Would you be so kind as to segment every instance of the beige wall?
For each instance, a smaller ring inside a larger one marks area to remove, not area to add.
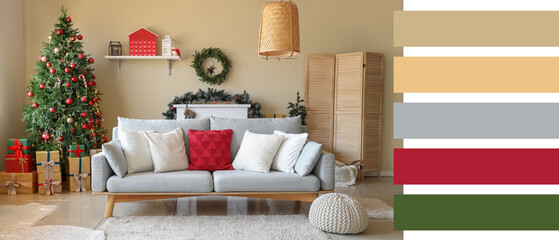
[[[117,116],[137,118],[162,118],[161,114],[174,96],[202,88],[213,87],[236,93],[246,90],[254,100],[262,102],[264,113],[287,113],[287,103],[294,100],[297,91],[304,92],[304,58],[274,62],[266,62],[258,59],[256,53],[260,15],[264,0],[205,0],[131,1],[98,0],[94,1],[62,1],[75,25],[84,36],[86,52],[92,54],[96,60],[95,64],[98,87],[104,94],[101,107],[105,115],[105,126],[109,128],[115,126]],[[386,57],[384,134],[383,161],[383,170],[392,171],[392,149],[397,142],[392,140],[392,103],[400,98],[392,92],[392,56],[402,56],[402,49],[393,47],[392,15],[394,10],[402,10],[402,1],[380,0],[298,0],[301,29],[301,44],[302,54],[337,53],[367,51],[384,53]],[[145,27],[163,36],[168,34],[172,35],[183,55],[183,61],[173,63],[172,76],[167,76],[166,61],[123,61],[121,76],[117,76],[115,63],[104,59],[109,41],[114,40],[121,41],[127,54],[127,35],[141,27]],[[33,65],[39,53],[42,41],[46,41],[59,13],[60,0],[25,0],[26,39],[25,76],[31,76]],[[194,51],[206,47],[220,47],[232,61],[232,67],[227,80],[221,86],[210,86],[199,81],[190,65]]]
[[[21,110],[24,103],[25,96],[24,87],[25,83],[24,74],[24,46],[23,42],[24,36],[24,25],[23,2],[18,0],[0,0],[0,9],[0,39],[0,158],[4,159],[4,154],[6,154],[6,142],[8,138],[22,137],[24,132],[23,124],[21,121]],[[5,170],[5,163],[3,159],[0,163],[0,170]]]

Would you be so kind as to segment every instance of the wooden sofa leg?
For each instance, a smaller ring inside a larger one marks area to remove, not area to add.
[[[105,214],[104,217],[107,218],[111,217],[113,216],[113,212],[116,196],[114,195],[108,195],[107,201],[106,204]]]

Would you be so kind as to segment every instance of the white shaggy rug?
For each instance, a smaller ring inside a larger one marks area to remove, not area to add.
[[[362,203],[368,214],[369,218],[378,219],[386,219],[390,221],[393,221],[394,215],[394,208],[384,201],[378,199],[372,198],[367,198],[353,197],[357,200],[361,203]]]
[[[305,215],[255,215],[251,216],[141,216],[113,217],[108,219],[100,229],[106,232],[108,240],[119,239],[117,240],[140,239],[207,239],[211,240],[226,239],[257,239],[261,240],[270,239],[313,239],[317,240],[330,239],[328,235],[312,226]]]
[[[62,240],[66,239],[70,240],[81,239],[90,240],[105,239],[103,232],[80,227],[62,225],[44,226],[33,227],[35,223],[49,215],[57,209],[57,206],[53,205],[43,205],[36,203],[31,203],[26,205],[0,205],[0,233],[0,239],[6,239],[13,240],[26,239],[36,240],[53,239]],[[50,234],[44,234],[48,232]]]
[[[335,166],[335,187],[346,187],[350,186],[355,185],[358,173],[358,170],[356,166],[352,165],[345,165],[345,164],[338,161],[336,161]]]

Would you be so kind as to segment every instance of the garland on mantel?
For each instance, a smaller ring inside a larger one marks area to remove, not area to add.
[[[230,104],[249,104],[251,105],[248,111],[249,117],[256,118],[263,118],[265,117],[261,109],[261,104],[258,102],[254,102],[250,100],[250,97],[246,90],[241,94],[230,95],[223,90],[217,90],[209,87],[207,92],[200,89],[196,93],[192,92],[188,92],[180,96],[176,96],[173,101],[168,104],[169,109],[161,114],[167,119],[176,119],[176,110],[172,105],[179,104],[192,104],[203,103],[201,104],[210,103],[217,104],[218,102]]]

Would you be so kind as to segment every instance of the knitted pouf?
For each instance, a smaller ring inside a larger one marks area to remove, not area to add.
[[[311,224],[321,230],[332,233],[341,234],[357,234],[363,232],[367,228],[368,222],[368,216],[366,211],[362,204],[348,195],[336,193],[331,193],[318,197],[312,204],[309,213],[309,220]]]

